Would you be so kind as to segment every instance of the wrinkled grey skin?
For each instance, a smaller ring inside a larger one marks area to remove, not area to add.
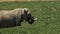
[[[0,28],[9,27],[17,26],[21,26],[21,21],[22,23],[24,19],[26,21],[30,24],[33,24],[34,22],[34,17],[30,14],[32,13],[27,13],[30,11],[23,9],[24,10],[20,9],[18,10],[14,10],[7,12],[9,11],[0,11]],[[14,14],[13,15],[13,13],[14,13]]]

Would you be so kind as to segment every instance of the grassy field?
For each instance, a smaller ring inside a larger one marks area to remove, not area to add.
[[[14,1],[18,1],[22,2],[26,1],[30,2],[31,1],[60,1],[60,0],[0,0],[0,2],[6,2],[10,1],[8,2]]]
[[[30,11],[31,9],[31,14],[32,12],[33,16],[38,18],[37,22],[36,20],[35,23],[31,25],[26,22],[22,22],[21,25],[22,26],[18,26],[9,28],[0,28],[0,34],[60,34],[60,2],[59,1],[53,2],[48,2],[44,1],[46,2],[0,2],[0,10],[4,9],[5,10],[11,10],[17,8],[26,8],[24,7],[29,8]]]

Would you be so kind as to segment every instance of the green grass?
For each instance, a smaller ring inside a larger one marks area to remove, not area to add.
[[[37,22],[36,20],[35,23],[31,25],[26,22],[22,22],[21,25],[22,26],[18,26],[9,28],[0,28],[0,33],[3,34],[60,34],[60,2],[58,1],[54,2],[0,2],[0,10],[4,9],[7,10],[11,10],[17,8],[26,8],[24,7],[29,8],[30,11],[31,9],[31,14],[32,12],[33,16],[38,18]]]

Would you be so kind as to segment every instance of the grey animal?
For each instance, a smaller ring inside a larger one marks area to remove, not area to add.
[[[33,24],[36,19],[34,18],[28,9],[29,8],[16,8],[18,9],[10,10],[0,10],[0,28],[4,27],[8,27],[17,26],[21,26],[21,21],[22,23],[24,19],[26,21],[30,24]]]

